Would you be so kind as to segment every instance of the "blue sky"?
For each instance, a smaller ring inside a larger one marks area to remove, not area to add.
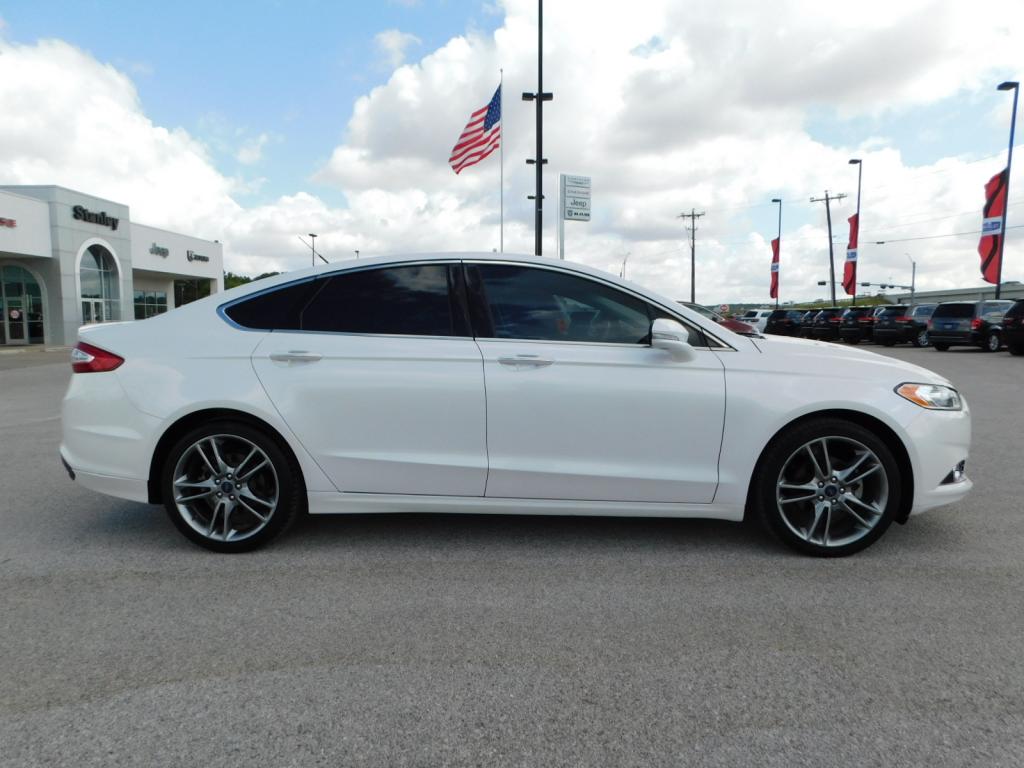
[[[468,30],[492,33],[503,17],[488,4],[471,0],[444,0],[420,2],[294,0],[290,2],[199,2],[184,0],[177,2],[17,2],[0,5],[9,40],[26,43],[53,36],[71,43],[132,76],[147,115],[160,125],[183,127],[208,144],[221,171],[229,175],[246,170],[228,149],[243,135],[273,134],[259,171],[268,181],[250,200],[258,203],[305,187],[343,204],[340,194],[310,179],[342,137],[356,99],[389,79],[392,71],[374,45],[375,34],[391,28],[414,34],[422,42],[409,45],[408,56],[414,60]]]

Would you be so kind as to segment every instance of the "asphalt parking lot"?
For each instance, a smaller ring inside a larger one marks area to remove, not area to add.
[[[752,526],[680,520],[455,516],[338,517],[303,520],[269,549],[245,556],[220,556],[195,548],[176,532],[159,508],[109,499],[74,486],[59,467],[57,407],[70,372],[66,363],[0,367],[0,766],[493,765],[1020,766],[1024,761],[1024,553],[1022,358],[963,349],[944,353],[902,346],[883,353],[924,365],[949,376],[971,401],[976,435],[969,470],[977,486],[966,502],[917,517],[856,557],[828,562],[791,555]]]

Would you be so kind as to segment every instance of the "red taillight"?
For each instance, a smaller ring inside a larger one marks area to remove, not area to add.
[[[934,322],[931,318],[927,322],[927,326],[930,330],[934,328]]]
[[[899,316],[894,318],[895,322],[900,323],[907,323],[911,321],[911,318],[907,316]]]
[[[77,373],[104,372],[113,370],[119,367],[124,361],[122,357],[84,342],[79,342],[71,352],[71,360],[73,372]]]
[[[982,324],[982,318],[974,318],[971,323],[971,328],[976,330],[980,328]]]
[[[831,317],[833,318],[829,318],[829,322],[837,324],[841,322],[841,318],[839,317]]]

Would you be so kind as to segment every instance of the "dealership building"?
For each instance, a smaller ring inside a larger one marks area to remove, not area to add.
[[[145,318],[223,290],[223,255],[221,243],[138,224],[130,220],[129,206],[57,186],[0,186],[0,346],[35,344],[71,345],[80,325]]]

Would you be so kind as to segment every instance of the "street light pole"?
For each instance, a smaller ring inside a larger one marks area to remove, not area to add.
[[[626,268],[627,262],[631,252],[627,252],[623,259],[622,266],[620,274],[620,277],[624,279],[626,278]]]
[[[1014,94],[1011,121],[1008,155],[1006,172],[1007,176],[1004,194],[1005,203],[1003,207],[999,246],[999,258],[997,268],[997,276],[995,298],[999,300],[1001,289],[1001,279],[1005,249],[1007,212],[1009,203],[1009,189],[1012,164],[1012,158],[1019,90],[1019,82],[1013,81],[1007,81],[1000,84],[996,89],[1002,91],[1012,90]]]
[[[543,118],[542,106],[544,101],[549,101],[553,99],[553,94],[543,92],[543,0],[538,0],[538,88],[536,93],[523,92],[522,97],[523,101],[536,101],[536,158],[527,159],[526,163],[535,165],[535,194],[527,197],[535,202],[535,255],[540,256],[542,252],[542,213],[543,209],[542,178],[542,166],[547,163],[547,159],[543,158]]]
[[[915,306],[915,296],[916,274],[916,261],[911,257],[909,253],[905,253],[905,255],[910,261],[912,265],[911,295],[911,307]]]
[[[311,239],[311,251],[312,265],[316,267],[316,261],[315,240],[317,236],[315,233],[308,233],[308,235]]]

